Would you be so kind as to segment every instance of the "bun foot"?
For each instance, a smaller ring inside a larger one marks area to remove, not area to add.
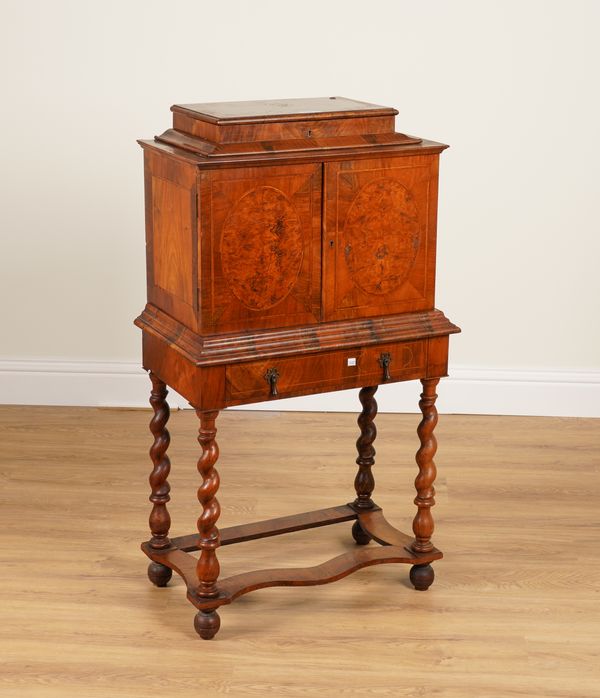
[[[357,545],[365,545],[369,543],[371,539],[369,535],[365,533],[357,520],[354,523],[351,530],[352,535]]]
[[[416,590],[426,591],[433,582],[434,580],[434,570],[430,564],[423,565],[412,565],[409,576],[412,583]]]
[[[149,564],[147,572],[148,577],[153,584],[158,587],[166,587],[172,576],[172,570],[169,568],[159,563],[153,561]]]
[[[220,627],[220,618],[217,612],[213,610],[214,611],[199,611],[195,617],[194,622],[194,626],[196,631],[203,640],[210,640],[215,636]]]

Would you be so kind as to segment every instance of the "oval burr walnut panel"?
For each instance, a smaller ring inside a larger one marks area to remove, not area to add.
[[[199,176],[199,208],[200,230],[199,271],[201,304],[199,310],[203,332],[216,333],[318,323],[321,317],[321,164],[307,164],[272,167],[243,167],[202,172]]]
[[[419,235],[420,227],[418,211],[412,195],[408,189],[395,179],[383,178],[369,182],[360,189],[349,209],[343,228],[341,241],[344,247],[344,257],[355,285],[368,294],[384,295],[396,290],[407,278],[415,260],[419,246]]]
[[[271,186],[260,186],[245,193],[232,209],[223,226],[221,238],[220,255],[224,275],[234,295],[247,308],[258,311],[273,307],[287,296],[295,284],[302,265],[303,247],[301,222],[295,208],[283,192]]]
[[[353,160],[325,163],[325,204],[324,209],[326,238],[323,253],[323,320],[339,320],[433,309],[434,295],[438,154],[433,155]]]

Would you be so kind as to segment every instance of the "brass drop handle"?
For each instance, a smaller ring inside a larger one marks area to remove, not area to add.
[[[390,370],[390,365],[392,358],[390,352],[384,352],[386,353],[381,353],[378,362],[383,369],[383,381],[387,381],[391,379]]]
[[[270,367],[266,372],[264,376],[265,379],[270,386],[270,396],[274,397],[278,395],[277,386],[277,382],[279,378],[279,371],[274,367]]]

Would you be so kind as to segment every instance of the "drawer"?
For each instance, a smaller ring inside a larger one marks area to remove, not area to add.
[[[250,401],[260,401],[383,383],[418,378],[425,375],[426,365],[426,340],[394,343],[293,357],[277,358],[229,365],[226,370],[226,404],[232,405]]]

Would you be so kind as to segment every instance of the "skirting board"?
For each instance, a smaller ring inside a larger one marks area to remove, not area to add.
[[[600,417],[600,370],[581,371],[551,370],[516,370],[451,366],[449,378],[443,379],[438,388],[438,408],[441,413],[588,417]],[[149,382],[145,373],[137,364],[129,362],[97,362],[34,360],[0,360],[0,402],[4,404],[121,407],[148,407]],[[354,390],[273,401],[234,409],[254,409],[284,411],[341,411],[356,412],[358,403]],[[379,387],[377,398],[381,412],[417,412],[420,383],[412,381]],[[184,398],[171,391],[169,398],[172,409],[189,407]]]

